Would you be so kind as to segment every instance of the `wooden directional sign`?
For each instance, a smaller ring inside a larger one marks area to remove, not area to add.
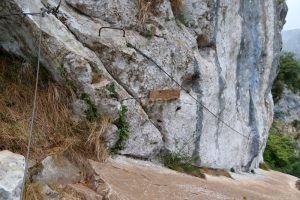
[[[178,89],[169,89],[165,90],[153,90],[149,92],[149,97],[150,101],[160,101],[164,100],[166,101],[171,100],[175,100],[179,98],[180,96],[180,90]]]

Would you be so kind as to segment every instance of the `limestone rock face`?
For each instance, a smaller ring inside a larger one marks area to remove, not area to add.
[[[22,182],[23,181],[25,166],[25,160],[23,156],[16,154],[13,153],[9,151],[1,151],[0,154],[0,200],[19,200],[20,198]]]
[[[77,94],[87,93],[100,112],[111,115],[113,119],[117,119],[120,103],[128,107],[126,117],[130,127],[129,139],[120,154],[149,159],[155,157],[160,150],[164,149],[199,157],[198,164],[216,168],[230,168],[247,171],[257,166],[262,159],[262,153],[266,143],[268,130],[272,122],[273,104],[270,89],[277,72],[277,57],[281,48],[281,31],[286,13],[286,5],[273,0],[258,1],[235,0],[231,1],[219,0],[183,0],[179,6],[167,0],[155,1],[144,7],[139,0],[104,1],[86,0],[64,0],[58,15],[48,14],[42,19],[42,27],[39,26],[39,17],[34,16],[5,18],[0,20],[0,46],[5,50],[24,57],[35,56],[37,52],[37,36],[40,28],[43,32],[42,53],[42,63],[52,74],[55,79],[66,84],[71,83]],[[54,5],[59,1],[49,1],[30,0],[28,5],[21,0],[0,1],[0,9],[13,12],[36,11],[47,4]],[[149,101],[147,97],[150,91],[173,90],[181,89],[179,98],[156,101]],[[108,26],[126,28],[125,38],[121,30],[102,29],[99,38],[99,28]],[[111,84],[115,86],[118,97],[113,99],[108,89]],[[184,88],[179,86],[158,68],[157,64]]]
[[[290,123],[294,121],[295,120],[300,120],[300,96],[297,95],[290,90],[286,88],[285,88],[283,92],[283,94],[280,100],[275,104],[274,111],[274,118],[279,119],[285,122]]]

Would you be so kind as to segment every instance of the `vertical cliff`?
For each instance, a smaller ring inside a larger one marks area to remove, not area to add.
[[[43,32],[42,53],[42,63],[52,74],[57,81],[66,84],[71,84],[78,97],[83,93],[87,93],[101,113],[110,115],[116,120],[121,103],[127,107],[126,119],[129,123],[129,136],[124,149],[118,153],[140,158],[153,158],[163,149],[199,157],[197,164],[217,168],[223,168],[247,171],[258,166],[261,161],[273,115],[273,103],[270,90],[277,71],[277,58],[282,46],[280,34],[286,13],[286,6],[282,1],[272,0],[175,0],[171,1],[165,0],[148,1],[144,0],[64,0],[61,5],[59,15],[46,14],[40,27],[38,16],[21,16],[1,17],[0,22],[0,47],[27,59],[37,54],[37,36],[40,28]],[[56,5],[58,1],[27,0],[8,0],[0,2],[1,13],[28,11],[35,12],[48,5]],[[121,30],[103,29],[99,38],[99,27],[122,27],[127,31],[124,38]],[[113,84],[118,97],[113,99],[108,88]],[[147,98],[150,92],[158,92],[158,98],[151,99]],[[175,82],[158,68],[157,65],[174,78]],[[77,100],[73,105],[80,105]],[[176,82],[183,86],[179,87]]]

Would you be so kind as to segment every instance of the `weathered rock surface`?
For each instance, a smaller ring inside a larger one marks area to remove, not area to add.
[[[76,184],[71,184],[67,186],[66,190],[68,193],[72,193],[80,197],[80,200],[102,200],[103,198],[103,196],[99,194],[95,191],[88,187],[80,183]]]
[[[39,174],[35,177],[34,178],[36,181],[48,184],[55,183],[64,185],[75,182],[79,181],[81,177],[80,176],[80,170],[68,160],[66,158],[59,156],[47,156],[41,163],[41,170]]]
[[[1,151],[0,154],[0,200],[19,200],[20,198],[21,188],[24,175],[25,164],[25,160],[23,156],[16,154],[13,153],[9,151]]]
[[[91,171],[94,177],[90,185],[85,185],[79,184],[70,186],[75,191],[82,194],[82,199],[87,200],[95,200],[98,193],[99,199],[114,200],[139,200],[143,199],[152,200],[162,199],[169,200],[181,200],[185,199],[192,200],[221,200],[244,199],[267,200],[298,200],[300,197],[300,193],[296,188],[296,184],[297,178],[277,172],[271,171],[256,170],[256,174],[237,174],[231,173],[233,179],[222,177],[213,177],[208,175],[206,180],[179,173],[153,164],[149,162],[135,160],[123,157],[119,157],[115,159],[111,159],[105,163],[101,163],[90,161]]]
[[[127,120],[130,126],[130,135],[125,147],[120,153],[141,158],[152,158],[163,148],[200,157],[197,164],[217,168],[230,168],[247,171],[258,166],[262,159],[262,153],[265,146],[269,127],[272,123],[273,105],[270,89],[277,70],[277,57],[281,48],[281,31],[286,12],[286,5],[273,0],[258,1],[235,0],[231,1],[183,0],[180,8],[173,7],[170,1],[157,1],[148,14],[139,12],[137,1],[127,0],[117,1],[67,0],[62,3],[59,15],[46,14],[42,21],[42,27],[39,26],[39,16],[16,17],[7,17],[0,20],[0,45],[3,49],[28,59],[37,53],[37,36],[40,28],[43,32],[42,53],[42,63],[52,74],[55,79],[71,85],[80,97],[81,92],[88,94],[101,113],[110,114],[114,120],[118,117],[118,110],[121,102],[128,107]],[[181,90],[179,99],[149,102],[146,98],[122,101],[122,99],[144,97],[152,90],[177,90],[178,86],[149,60],[128,45],[128,43],[135,46],[149,56],[177,81],[184,86],[189,93]],[[43,6],[39,0],[29,0],[29,5],[20,0],[0,1],[0,7],[3,12],[37,11]],[[99,38],[99,28],[104,26],[117,26],[126,28],[126,35],[122,38],[122,31],[103,29]],[[112,98],[106,87],[114,83],[119,98]],[[219,116],[219,120],[188,95],[189,94],[195,97],[212,112]],[[49,4],[54,5],[56,1],[47,0]],[[222,121],[234,129],[228,128]]]
[[[299,120],[300,122],[300,96],[297,95],[290,90],[286,88],[285,88],[282,95],[281,99],[275,104],[274,111],[274,118],[281,120],[287,123],[290,123],[294,121],[295,120]]]

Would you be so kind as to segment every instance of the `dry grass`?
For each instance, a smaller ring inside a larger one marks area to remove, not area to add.
[[[151,14],[156,15],[159,13],[157,7],[164,1],[162,0],[138,0],[138,11],[139,9],[138,15],[138,19],[141,24],[143,24],[148,20],[151,15]]]
[[[53,155],[63,153],[79,158],[84,159],[88,158],[102,160],[107,156],[106,148],[102,139],[102,134],[110,124],[110,120],[105,116],[94,122],[90,122],[86,120],[79,120],[73,113],[71,107],[72,98],[74,98],[74,94],[65,88],[54,83],[43,74],[39,86],[37,105],[37,112],[34,126],[31,159],[39,162],[48,155]],[[23,64],[16,59],[6,55],[0,55],[0,149],[6,149],[18,153],[24,154],[26,149],[27,141],[28,127],[31,114],[34,80],[34,71],[32,67]]]
[[[63,199],[72,200],[85,200],[85,198],[80,197],[80,196],[73,192],[69,193],[65,192],[63,192],[62,197],[63,195]]]
[[[176,15],[180,14],[182,6],[182,0],[171,0],[171,5],[174,15]]]
[[[230,178],[232,178],[232,177],[228,171],[224,169],[217,169],[207,168],[203,167],[202,169],[201,167],[201,172],[208,175],[215,176],[222,176]]]
[[[27,200],[45,200],[49,199],[45,194],[44,188],[46,185],[42,183],[31,183],[26,185],[26,194],[25,192],[24,199]],[[49,186],[47,184],[47,188],[48,187],[56,193],[59,198],[59,199],[76,200],[80,200],[84,199],[82,198],[74,192],[70,191],[66,191],[65,188],[60,185],[53,185],[53,184]]]
[[[28,200],[46,200],[46,196],[42,194],[42,186],[43,188],[42,184],[38,183],[33,183],[31,184],[27,184],[26,187],[25,198],[23,199]]]
[[[85,164],[86,159],[92,159],[102,161],[106,159],[108,155],[102,136],[106,129],[110,126],[111,122],[109,117],[104,116],[93,122],[76,117],[73,113],[71,107],[72,99],[76,96],[71,91],[57,84],[50,80],[48,75],[42,69],[37,101],[37,110],[33,133],[33,138],[30,159],[36,161],[37,165],[29,170],[35,175],[39,170],[39,162],[49,155],[55,156],[63,154],[78,165],[82,170],[82,178],[85,178]],[[27,146],[27,138],[29,125],[32,109],[32,103],[34,83],[34,68],[29,65],[24,64],[16,58],[6,55],[0,54],[0,150],[6,149],[16,153],[25,154]],[[32,183],[29,179],[26,185],[25,200],[40,200],[47,199],[42,192],[43,185],[36,183]],[[81,199],[75,195],[67,193],[62,191],[59,195],[68,199]]]
[[[103,150],[104,146],[102,140],[103,135],[108,127],[111,125],[111,118],[109,117],[105,117],[99,122],[101,123],[93,123],[93,126],[91,126],[90,133],[87,142],[90,146],[92,148],[94,148],[94,151],[98,160],[104,160],[108,155],[106,151]]]

